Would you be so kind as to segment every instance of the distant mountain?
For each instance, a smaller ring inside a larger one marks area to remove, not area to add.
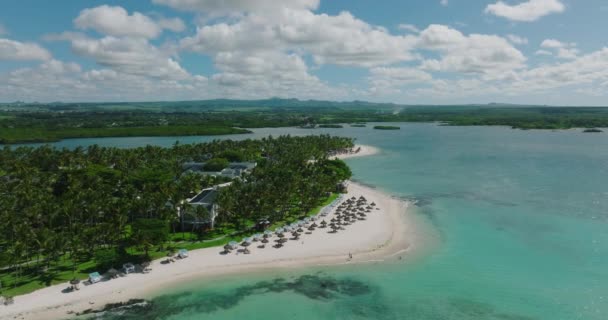
[[[252,100],[219,99],[188,101],[131,102],[86,102],[76,103],[56,102],[46,103],[34,102],[30,103],[18,101],[10,103],[0,103],[0,107],[10,110],[35,111],[44,110],[66,112],[93,111],[101,112],[112,111],[134,111],[157,112],[189,112],[224,111],[250,109],[284,109],[297,108],[303,110],[321,108],[348,110],[375,110],[379,112],[394,112],[411,111],[418,112],[424,110],[431,111],[444,110],[448,109],[452,111],[477,109],[482,108],[492,109],[497,108],[541,108],[552,107],[547,105],[515,104],[496,102],[485,104],[470,104],[438,105],[379,103],[356,100],[349,101],[308,100],[275,98]]]

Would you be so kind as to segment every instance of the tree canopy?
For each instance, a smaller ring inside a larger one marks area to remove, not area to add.
[[[220,210],[217,226],[235,226],[236,230],[243,230],[261,217],[269,217],[273,221],[280,221],[289,215],[300,214],[316,206],[328,192],[334,191],[337,183],[350,177],[350,170],[343,162],[326,159],[330,153],[354,147],[351,139],[321,135],[304,137],[285,136],[243,141],[219,140],[208,143],[185,145],[176,144],[170,148],[150,146],[131,149],[107,148],[94,145],[86,148],[58,149],[47,146],[8,148],[0,148],[0,277],[8,288],[27,286],[26,271],[44,276],[45,270],[63,269],[62,264],[73,265],[93,261],[96,265],[107,267],[118,260],[108,250],[121,254],[143,250],[146,256],[153,247],[162,247],[170,236],[170,231],[180,227],[177,211],[188,205],[184,200],[190,198],[203,189],[226,181],[222,178],[182,173],[182,163],[229,156],[258,163],[257,167],[243,180],[236,179],[231,186],[222,189],[217,199]],[[209,213],[194,211],[198,216]]]

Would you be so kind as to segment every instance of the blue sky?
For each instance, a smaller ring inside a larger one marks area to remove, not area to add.
[[[21,0],[2,5],[0,12],[0,101],[141,101],[228,98],[250,99],[274,97],[313,99],[384,101],[411,104],[483,103],[496,102],[565,105],[608,105],[608,39],[603,34],[608,27],[608,3],[602,0],[447,0],[382,0],[165,0],[97,1],[65,0],[59,1]]]

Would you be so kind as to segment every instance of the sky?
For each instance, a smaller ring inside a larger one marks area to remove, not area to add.
[[[406,104],[430,104],[501,103],[586,106],[608,105],[608,3],[604,0],[237,0],[60,0],[0,0],[0,101],[55,102],[198,100],[220,98],[247,99],[278,98],[322,99],[343,101],[360,100]]]

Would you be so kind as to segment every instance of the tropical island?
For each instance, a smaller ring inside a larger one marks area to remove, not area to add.
[[[582,132],[587,133],[600,133],[604,132],[600,129],[594,128],[589,128],[591,129],[586,129]]]
[[[398,126],[374,126],[373,128],[377,130],[399,130],[402,129]]]
[[[172,148],[148,147],[130,149],[104,148],[96,145],[72,150],[43,147],[4,148],[0,153],[0,192],[4,195],[0,201],[1,232],[0,237],[0,300],[9,306],[0,309],[0,315],[16,315],[42,319],[55,318],[91,309],[89,298],[102,303],[114,303],[140,297],[143,287],[150,293],[175,281],[266,267],[275,267],[277,260],[287,267],[321,263],[343,263],[344,259],[361,262],[404,252],[413,241],[412,234],[406,234],[403,212],[406,203],[367,187],[347,182],[351,175],[350,169],[340,158],[375,154],[378,150],[365,146],[355,146],[352,139],[322,135],[301,137],[284,136],[242,141],[220,140],[209,143],[188,145],[175,144]]]
[[[56,103],[42,104],[10,103],[0,104],[0,144],[51,142],[69,138],[102,137],[213,135],[246,134],[251,129],[267,127],[338,128],[345,123],[351,123],[351,127],[364,127],[360,123],[407,122],[431,122],[454,126],[507,126],[517,129],[559,129],[582,128],[588,129],[608,127],[608,107],[567,107],[490,105],[440,106],[415,106],[361,102],[304,101],[293,99],[269,99],[265,100],[218,100],[175,102],[126,103]]]
[[[3,149],[0,154],[0,194],[0,218],[2,222],[0,236],[0,276],[2,295],[9,296],[24,294],[43,287],[73,279],[86,279],[90,272],[117,268],[128,262],[141,262],[165,256],[179,247],[187,250],[223,245],[260,231],[258,223],[262,221],[270,226],[280,225],[315,212],[316,208],[336,199],[340,182],[350,179],[351,172],[344,162],[327,156],[354,148],[352,139],[326,136],[284,137],[239,141],[216,141],[211,143],[191,145],[176,145],[171,148],[148,147],[132,149],[103,148],[96,146],[71,150],[47,147]],[[202,199],[211,192],[215,200]]]

